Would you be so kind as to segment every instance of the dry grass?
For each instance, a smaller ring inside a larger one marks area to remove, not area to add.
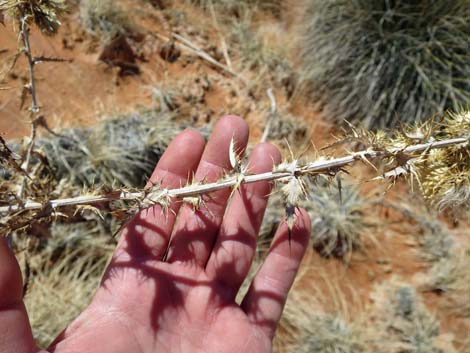
[[[420,254],[419,255],[421,259],[427,262],[434,263],[452,257],[453,253],[454,242],[451,234],[447,226],[439,220],[437,214],[421,208],[415,212],[413,217],[416,221],[421,229],[421,233],[417,238],[421,248]]]
[[[281,29],[271,29],[278,35],[264,31],[263,27],[259,27],[255,21],[252,12],[247,12],[238,18],[230,18],[227,23],[228,33],[226,40],[230,47],[229,54],[234,60],[234,65],[239,72],[249,72],[252,89],[259,92],[264,95],[267,87],[274,85],[279,86],[295,85],[296,77],[295,72],[291,62],[288,59],[288,54],[291,42],[285,42],[289,39]],[[288,88],[287,96],[291,95],[294,88]],[[277,40],[272,40],[275,36]]]
[[[56,336],[74,319],[85,309],[99,285],[103,271],[114,248],[114,241],[111,237],[111,232],[106,229],[112,225],[113,230],[116,225],[109,222],[105,223],[95,219],[89,219],[83,222],[68,224],[63,223],[53,224],[48,231],[50,236],[39,241],[31,238],[16,238],[15,244],[19,261],[22,265],[27,284],[27,290],[25,301],[35,338],[40,347],[47,347]]]
[[[364,339],[368,348],[367,352],[400,353],[431,353],[456,352],[451,342],[446,341],[445,336],[441,333],[439,321],[428,310],[415,290],[413,286],[401,282],[396,279],[378,286],[372,295],[373,306],[365,318],[364,329]]]
[[[134,25],[132,23],[127,11],[123,9],[119,2],[120,1],[106,0],[82,0],[80,3],[80,17],[83,27],[93,36],[100,39],[101,42],[106,43],[118,35],[125,35],[133,32]]]
[[[345,293],[337,288],[331,293],[338,279],[325,277],[325,282],[330,289],[327,293],[318,289],[319,283],[309,286],[303,281],[301,286],[295,286],[288,299],[275,343],[275,351],[284,352],[351,353],[373,353],[377,352],[390,353],[456,353],[450,335],[441,332],[439,320],[428,310],[413,287],[394,278],[377,286],[371,294],[371,304],[358,314],[349,313],[351,300],[345,300]],[[335,305],[332,309],[326,310],[325,302],[332,299],[328,297],[336,297],[335,302],[339,303],[344,302],[345,305]],[[303,271],[309,271],[308,265]],[[354,310],[360,304],[356,303]]]
[[[279,16],[283,10],[284,6],[283,1],[279,0],[207,0],[187,0],[191,3],[196,4],[207,10],[212,7],[222,14],[229,16],[233,16],[238,17],[242,16],[244,12],[250,11],[254,11],[259,10],[268,12],[274,14],[275,16]]]
[[[38,149],[45,154],[57,180],[67,180],[78,186],[106,185],[110,186],[115,185],[136,186],[144,186],[157,162],[173,137],[185,128],[173,120],[173,116],[168,112],[161,112],[154,110],[147,110],[105,120],[94,128],[71,129],[60,132],[60,136],[52,136],[42,139],[37,142]]]
[[[457,250],[451,258],[445,258],[434,264],[430,269],[427,275],[428,279],[422,289],[443,292],[447,294],[448,302],[445,307],[455,314],[462,317],[470,318],[470,289],[469,285],[470,281],[470,275],[469,271],[470,261],[470,249]]]
[[[367,209],[370,209],[373,199],[361,196],[358,188],[353,186],[343,185],[340,189],[336,183],[329,186],[320,186],[312,187],[309,193],[309,200],[308,204],[312,220],[312,233],[313,247],[317,250],[324,256],[333,256],[341,258],[346,261],[348,261],[353,250],[362,249],[364,244],[364,237],[371,237],[373,225],[366,218]]]
[[[311,244],[320,254],[326,257],[334,256],[348,262],[353,250],[360,250],[364,248],[364,239],[367,238],[374,243],[373,231],[374,225],[366,217],[367,210],[371,210],[373,203],[372,199],[361,196],[358,188],[343,182],[340,190],[334,180],[325,181],[320,178],[316,180],[308,180],[305,189],[306,193],[305,199],[298,204],[307,210],[310,216],[312,224]],[[274,192],[270,199],[260,232],[259,241],[261,249],[265,249],[284,214],[286,196],[278,192]]]
[[[362,340],[360,326],[356,327],[353,319],[362,308],[362,304],[352,287],[347,294],[339,285],[342,277],[333,276],[314,264],[314,257],[307,256],[287,300],[275,340],[275,352],[286,352],[344,353],[357,353],[365,351]],[[313,281],[310,276],[312,271],[319,273],[321,278]]]
[[[450,108],[455,109],[470,104],[470,87],[467,79],[470,75],[470,61],[468,55],[468,37],[470,33],[470,3],[465,0],[451,1],[382,1],[370,0],[362,1],[308,0],[303,21],[303,38],[299,45],[302,51],[303,73],[312,99],[323,112],[325,118],[337,123],[343,123],[343,119],[372,128],[394,127],[399,122],[417,122]]]

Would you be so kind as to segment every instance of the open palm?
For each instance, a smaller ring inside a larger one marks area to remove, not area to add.
[[[157,206],[141,211],[125,228],[102,283],[89,307],[59,336],[50,348],[50,352],[140,352],[270,352],[272,339],[288,292],[292,284],[309,238],[309,222],[307,214],[298,209],[292,242],[288,243],[286,226],[283,222],[277,232],[265,261],[256,275],[245,298],[240,305],[235,302],[235,297],[248,272],[255,253],[256,239],[272,186],[267,181],[242,186],[233,196],[228,204],[230,189],[213,192],[198,210],[178,202],[172,203],[170,213]],[[176,137],[160,160],[150,180],[166,188],[174,188],[187,183],[192,174],[196,180],[215,181],[230,169],[228,149],[232,136],[240,150],[245,149],[248,138],[248,129],[244,121],[237,117],[224,117],[216,126],[207,146],[198,132],[187,130]],[[2,239],[0,246],[0,353],[37,352],[21,297],[21,277],[16,260]],[[270,171],[280,158],[279,152],[271,144],[259,144],[249,157],[249,173],[260,173]]]

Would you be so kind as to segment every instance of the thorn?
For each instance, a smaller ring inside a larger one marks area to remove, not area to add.
[[[337,177],[337,184],[339,195],[339,200],[341,206],[343,204],[342,195],[342,187],[341,178],[338,174]]]
[[[229,151],[229,156],[230,164],[233,169],[236,169],[239,163],[238,160],[235,149],[235,145],[233,135],[230,142]]]
[[[293,205],[289,203],[287,203],[285,208],[286,214],[286,219],[288,234],[289,249],[291,250],[291,246],[292,232],[295,221],[295,212],[296,206]]]

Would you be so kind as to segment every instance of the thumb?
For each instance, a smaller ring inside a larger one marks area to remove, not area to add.
[[[14,255],[8,246],[5,238],[0,235],[0,351],[6,353],[31,353],[37,351],[34,341],[26,310],[22,298],[22,278],[19,266]]]

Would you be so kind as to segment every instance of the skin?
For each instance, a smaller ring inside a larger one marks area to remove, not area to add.
[[[172,212],[162,212],[160,206],[141,211],[124,229],[110,264],[91,304],[55,341],[47,351],[57,353],[88,352],[106,353],[201,352],[209,353],[270,352],[273,338],[288,292],[293,282],[309,239],[310,223],[305,210],[297,210],[292,240],[289,247],[286,223],[282,222],[274,238],[265,261],[251,283],[250,289],[240,305],[235,302],[235,297],[249,269],[255,253],[256,240],[272,185],[266,181],[242,186],[228,202],[231,190],[221,190],[206,198],[206,204],[196,211],[189,206],[175,201],[171,206]],[[198,132],[186,130],[174,139],[160,160],[150,180],[170,189],[185,184],[191,175],[197,180],[214,181],[230,170],[228,151],[232,135],[239,150],[245,149],[248,138],[248,127],[240,117],[226,116],[219,121],[207,144]],[[22,297],[22,281],[19,266],[4,239],[0,240],[0,353],[35,353],[39,351],[34,342]],[[280,152],[268,142],[256,146],[249,158],[249,173],[259,173],[272,170],[273,163],[280,163]]]

